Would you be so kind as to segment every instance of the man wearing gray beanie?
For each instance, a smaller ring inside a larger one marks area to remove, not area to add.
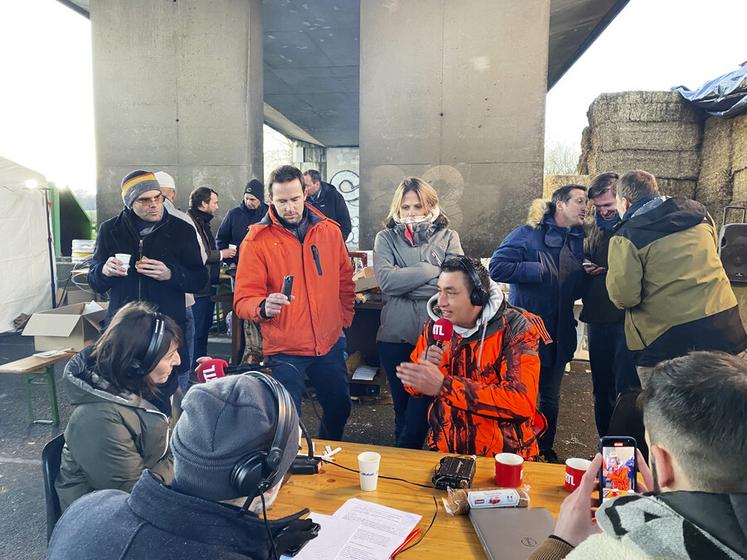
[[[167,560],[207,558],[264,560],[283,553],[289,546],[313,538],[313,522],[298,517],[306,511],[281,519],[264,521],[257,513],[262,511],[260,497],[255,498],[246,512],[227,502],[243,497],[230,479],[235,465],[254,455],[269,451],[278,429],[279,404],[273,392],[264,382],[253,375],[235,375],[192,387],[182,402],[183,411],[172,436],[171,445],[174,461],[174,481],[168,487],[154,474],[146,469],[130,494],[116,490],[106,490],[89,494],[73,503],[58,522],[49,544],[49,559],[91,560],[157,558]],[[275,498],[285,475],[298,451],[299,421],[293,405],[286,407],[286,441],[278,443],[282,451],[272,486],[263,494],[268,507]],[[267,531],[273,534],[274,545],[268,539]]]

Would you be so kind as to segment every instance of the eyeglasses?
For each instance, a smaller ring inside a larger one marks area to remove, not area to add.
[[[164,198],[162,194],[159,194],[153,197],[144,197],[138,198],[134,201],[142,205],[158,204],[163,203]]]

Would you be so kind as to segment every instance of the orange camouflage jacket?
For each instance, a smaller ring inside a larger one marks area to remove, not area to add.
[[[537,438],[546,429],[546,420],[536,408],[540,365],[538,347],[541,336],[547,336],[540,318],[504,302],[501,307],[489,321],[485,333],[481,363],[479,367],[477,363],[483,331],[482,325],[473,335],[463,339],[455,332],[451,340],[443,344],[444,355],[440,370],[445,376],[440,393],[436,396],[428,414],[429,427],[428,446],[440,452],[489,456],[503,452],[517,453],[526,459],[535,459],[538,454]],[[411,356],[413,363],[422,358],[427,347],[435,343],[431,335],[432,319],[426,325]],[[405,387],[411,394],[418,395],[413,389]]]

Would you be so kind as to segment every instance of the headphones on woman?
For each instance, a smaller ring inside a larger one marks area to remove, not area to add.
[[[131,377],[139,378],[147,376],[153,370],[157,364],[159,351],[163,343],[165,332],[165,322],[160,313],[153,313],[154,319],[154,325],[149,344],[145,353],[142,358],[132,360],[129,369],[129,373]]]
[[[254,377],[260,381],[269,389],[278,405],[273,439],[268,451],[254,451],[235,464],[230,475],[230,484],[237,491],[238,495],[247,497],[247,505],[252,500],[277,484],[282,475],[278,471],[284,452],[284,447],[295,428],[292,422],[292,410],[294,405],[288,392],[278,381],[268,375],[258,372],[250,372],[243,374]]]
[[[474,266],[468,257],[461,255],[459,256],[450,258],[442,264],[442,269],[448,264],[452,266],[456,265],[460,269],[468,276],[474,288],[470,291],[470,301],[472,305],[483,307],[490,301],[490,295],[489,291],[485,289],[481,280]]]

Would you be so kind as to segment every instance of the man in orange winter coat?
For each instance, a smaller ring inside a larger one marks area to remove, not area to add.
[[[400,364],[397,375],[411,394],[434,396],[434,401],[428,416],[430,426],[428,444],[431,449],[443,452],[489,456],[497,453],[512,452],[531,460],[538,455],[537,438],[546,427],[546,421],[536,407],[540,364],[538,354],[539,339],[548,337],[540,318],[507,303],[498,285],[491,281],[485,268],[475,259],[460,257],[444,261],[438,281],[438,292],[428,303],[430,318],[411,356],[412,362]],[[432,336],[433,324],[439,315],[453,323],[454,335],[439,348]]]
[[[271,205],[263,220],[251,226],[241,246],[235,286],[234,309],[239,317],[260,323],[263,339],[263,351],[273,369],[273,375],[290,392],[300,417],[305,378],[309,378],[315,388],[323,413],[319,434],[320,438],[340,440],[351,409],[347,370],[344,358],[345,342],[342,328],[350,325],[353,318],[354,292],[353,269],[338,226],[305,202],[303,175],[299,169],[286,164],[273,171],[268,181]],[[291,274],[294,278],[290,300],[281,292],[284,278]]]

